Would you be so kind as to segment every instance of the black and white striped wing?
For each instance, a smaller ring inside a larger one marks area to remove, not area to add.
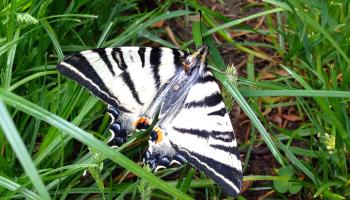
[[[162,85],[167,82],[174,76],[175,72],[181,65],[180,61],[184,54],[182,51],[176,49],[164,48],[136,47],[123,47],[119,48],[104,48],[84,51],[68,57],[61,61],[57,67],[60,73],[74,80],[86,88],[95,95],[107,103],[120,111],[137,115],[143,112],[151,102]]]
[[[211,178],[223,188],[226,193],[233,196],[237,195],[241,189],[242,181],[242,171],[239,153],[234,133],[228,113],[222,100],[219,87],[215,81],[210,71],[208,69],[202,76],[197,83],[192,86],[188,93],[183,107],[176,116],[172,122],[165,127],[165,130],[168,134],[169,141],[177,153],[184,157],[187,161],[195,167],[205,172],[207,176]]]

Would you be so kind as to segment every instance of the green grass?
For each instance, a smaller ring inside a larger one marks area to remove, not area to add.
[[[245,173],[244,181],[254,183],[237,198],[244,199],[256,194],[263,195],[271,192],[271,197],[288,200],[293,194],[296,199],[350,199],[349,153],[350,143],[350,57],[350,0],[327,1],[267,0],[260,3],[243,5],[240,12],[245,13],[251,8],[258,7],[260,11],[233,20],[203,4],[190,0],[182,2],[167,0],[152,9],[141,1],[71,1],[67,3],[60,2],[19,0],[15,1],[1,1],[0,6],[0,78],[0,195],[1,199],[25,198],[30,199],[84,199],[91,197],[106,199],[137,199],[141,197],[157,199],[189,199],[194,198],[211,199],[224,197],[220,189],[210,180],[187,165],[160,171],[153,174],[138,164],[147,145],[147,135],[142,132],[136,133],[119,149],[111,149],[105,144],[109,119],[105,112],[105,105],[75,83],[58,74],[55,67],[59,60],[73,52],[99,47],[130,45],[141,46],[156,45],[176,47],[167,36],[165,27],[153,27],[154,22],[179,20],[187,25],[184,30],[192,30],[192,39],[184,40],[175,34],[176,39],[183,49],[206,43],[211,47],[210,61],[215,75],[251,121],[250,137],[240,145],[245,171],[251,169],[254,146],[261,145],[268,147],[277,165],[274,175]],[[247,77],[240,77],[237,86],[229,81],[224,71],[230,63],[225,63],[219,48],[227,44],[246,55],[247,63],[240,69],[247,72]],[[286,129],[273,122],[262,112],[266,109],[287,109],[292,107],[303,120],[295,129]],[[266,40],[239,41],[229,35],[236,32],[244,32],[260,36]],[[274,72],[282,69],[286,74],[268,81],[261,79],[264,70]],[[246,24],[264,18],[264,25],[254,29]],[[189,21],[189,16],[198,15],[199,9],[202,13],[202,23]],[[95,179],[88,177],[82,178],[83,171],[88,168],[93,172]],[[287,101],[275,101],[270,97],[289,97]],[[257,61],[268,63],[262,71]],[[286,169],[290,170],[287,176],[281,175]]]

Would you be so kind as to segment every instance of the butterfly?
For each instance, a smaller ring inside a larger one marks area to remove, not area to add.
[[[219,87],[209,69],[206,60],[209,51],[206,45],[191,53],[177,49],[161,47],[125,47],[103,48],[84,51],[67,57],[58,64],[57,68],[60,73],[72,79],[84,87],[107,104],[107,111],[111,117],[109,128],[112,135],[108,142],[110,146],[119,146],[125,142],[130,134],[136,129],[147,129],[154,122],[155,126],[150,133],[149,146],[143,161],[154,170],[168,167],[176,163],[181,164],[187,162],[201,170],[223,188],[223,191],[229,195],[236,196],[240,191],[242,184],[242,169],[236,140],[230,119],[222,98]]]

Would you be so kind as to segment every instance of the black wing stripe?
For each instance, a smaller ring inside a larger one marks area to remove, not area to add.
[[[223,163],[217,161],[213,159],[199,154],[188,150],[184,148],[179,148],[172,143],[172,144],[180,155],[184,156],[187,161],[199,169],[202,170],[211,178],[221,186],[222,186],[224,191],[230,195],[236,196],[239,191],[241,187],[242,183],[242,172],[234,167],[231,167]],[[233,183],[237,188],[233,188],[229,183]]]
[[[210,137],[210,133],[208,131],[204,130],[194,129],[190,129],[175,127],[172,128],[178,132],[186,134],[187,133],[193,135],[195,135],[202,138],[208,138]]]
[[[182,65],[181,60],[181,56],[179,50],[175,49],[172,49],[172,54],[173,52],[174,58],[173,56],[175,66],[177,67],[181,67]]]
[[[162,53],[160,48],[152,48],[150,55],[150,61],[151,67],[153,71],[153,75],[156,88],[157,88],[158,91],[160,87],[160,82],[159,67],[161,63],[161,59]]]
[[[214,115],[215,117],[215,115],[223,117],[225,116],[227,112],[225,108],[221,108],[220,110],[214,111],[210,113],[206,114],[209,116],[210,116]]]
[[[215,78],[211,75],[206,75],[208,76],[201,77],[199,80],[200,83],[213,82],[215,82]]]
[[[185,104],[185,107],[189,108],[196,107],[204,107],[204,106],[208,107],[212,107],[217,105],[221,103],[222,102],[222,98],[220,93],[218,92],[216,92],[212,94],[208,96],[207,96],[202,100],[189,102]]]
[[[238,160],[239,160],[239,151],[237,147],[227,146],[217,144],[213,145],[215,144],[211,144],[210,147],[212,147],[216,149],[219,149],[225,152],[235,155]]]
[[[145,64],[145,54],[146,48],[144,47],[140,47],[138,51],[138,53],[140,57],[140,59],[142,63],[142,68],[144,68]]]
[[[85,75],[87,79],[91,80],[103,90],[109,94],[110,94],[110,92],[94,69],[90,64],[86,57],[79,53],[71,56],[64,60],[63,62],[68,64],[75,68],[84,75]],[[66,69],[66,67],[62,65],[60,65],[58,66],[58,70],[62,69]],[[68,76],[71,74],[67,73],[69,74],[63,74]],[[61,68],[60,66],[61,66],[63,67]]]
[[[104,63],[105,63],[109,70],[112,74],[114,77],[115,75],[115,71],[114,73],[113,67],[109,59],[108,58],[108,57],[104,48],[101,48],[92,50],[94,52],[98,54],[102,59]]]
[[[189,129],[185,128],[173,127],[174,130],[180,133],[187,134],[195,135],[199,137],[207,139],[210,137],[225,142],[232,142],[233,138],[233,133],[229,131],[211,131],[195,129]]]
[[[86,88],[95,95],[100,98],[104,101],[111,105],[115,107],[119,110],[125,112],[130,113],[130,111],[122,106],[118,105],[118,99],[109,92],[108,87],[107,89],[100,78],[88,62],[85,57],[79,54],[69,57],[63,61],[63,65],[62,63],[57,66],[58,71],[62,74],[74,80]],[[68,64],[75,68],[85,76],[84,78],[79,74],[78,74],[73,70],[65,66],[64,67],[64,63]]]
[[[138,104],[143,105],[135,88],[134,82],[132,80],[128,71],[127,70],[127,66],[124,60],[123,53],[119,48],[113,48],[112,53],[112,57],[118,65],[119,68],[123,71],[121,74],[121,76],[124,82],[131,92],[133,97]]]

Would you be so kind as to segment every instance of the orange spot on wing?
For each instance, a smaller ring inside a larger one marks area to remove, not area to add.
[[[162,129],[158,128],[160,127],[155,127],[157,128],[154,128],[154,130],[157,134],[157,140],[155,142],[156,144],[161,142],[162,140],[163,142],[164,136]]]
[[[144,117],[140,117],[136,122],[133,122],[133,126],[136,127],[140,124],[146,124],[150,125],[150,122],[148,118]]]

